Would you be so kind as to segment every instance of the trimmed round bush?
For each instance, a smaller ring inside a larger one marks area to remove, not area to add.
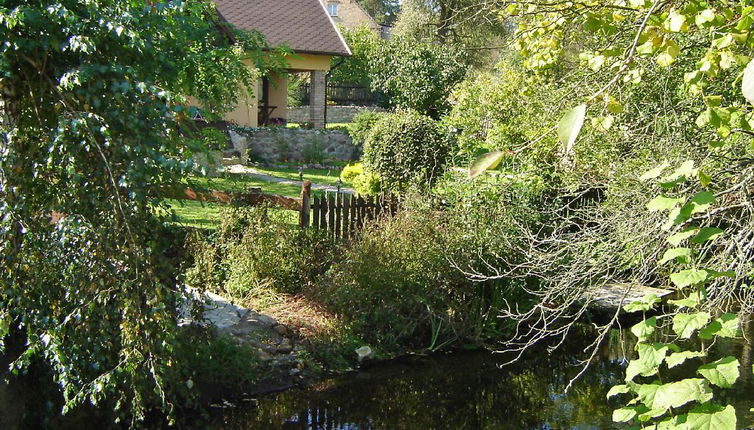
[[[366,139],[362,160],[367,171],[378,174],[387,189],[401,190],[412,184],[421,183],[430,183],[441,174],[450,153],[450,144],[436,121],[414,111],[399,111],[385,115],[377,121]]]

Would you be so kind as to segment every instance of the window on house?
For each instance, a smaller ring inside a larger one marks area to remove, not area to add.
[[[338,12],[339,4],[335,2],[330,2],[327,4],[327,8],[329,15],[333,17],[338,16]]]

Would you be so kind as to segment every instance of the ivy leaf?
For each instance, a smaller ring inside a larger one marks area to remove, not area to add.
[[[658,264],[662,265],[674,259],[682,263],[688,263],[690,259],[691,255],[691,248],[671,248],[666,251],[661,259]]]
[[[664,163],[648,171],[639,177],[639,180],[643,182],[659,177],[663,172],[669,165],[668,163]]]
[[[558,134],[565,153],[570,153],[580,132],[584,122],[587,108],[586,104],[581,104],[570,110],[565,115],[560,121],[558,125]]]
[[[656,317],[652,317],[638,323],[631,327],[631,331],[639,340],[639,341],[643,342],[650,338],[655,331],[656,327]]]
[[[745,69],[742,80],[742,93],[746,100],[750,103],[754,104],[754,60],[751,60]]]
[[[652,212],[657,211],[663,211],[672,209],[676,206],[684,203],[685,199],[681,198],[673,198],[667,197],[660,195],[648,202],[646,206],[648,210]]]
[[[485,171],[493,169],[497,167],[505,156],[505,152],[497,150],[499,151],[490,152],[479,157],[471,164],[469,171],[469,178],[474,178],[485,172]]]
[[[700,230],[698,234],[691,239],[692,243],[702,244],[707,241],[713,240],[724,233],[724,231],[718,228],[712,227],[705,227]]]
[[[708,272],[704,270],[696,269],[687,269],[670,275],[670,280],[679,288],[684,288],[693,285],[701,283],[707,280]]]
[[[716,319],[706,327],[699,332],[699,337],[703,339],[711,339],[714,337],[735,338],[740,336],[739,322],[738,315],[731,313],[726,313]]]
[[[615,396],[620,394],[624,394],[630,392],[630,388],[626,385],[620,384],[622,385],[616,385],[612,387],[611,388],[608,392],[606,396],[608,399]]]
[[[690,402],[695,401],[702,403],[709,401],[713,395],[711,390],[706,380],[699,378],[690,378],[662,385],[657,390],[654,397],[653,408],[663,408],[667,409],[680,407]]]
[[[700,366],[697,371],[701,375],[711,383],[722,388],[731,388],[739,378],[740,374],[739,370],[740,364],[736,358],[729,356],[713,362]]]
[[[713,404],[704,404],[692,409],[688,414],[684,429],[685,428],[696,430],[735,430],[737,426],[737,420],[734,406],[729,405],[725,407]]]
[[[673,353],[666,358],[666,362],[669,369],[684,363],[687,359],[706,357],[707,354],[705,352],[695,351],[683,351],[681,352]]]
[[[688,314],[684,313],[675,315],[673,319],[673,324],[672,329],[679,337],[687,339],[691,337],[695,331],[700,329],[706,326],[710,319],[710,315],[706,312],[697,312]]]

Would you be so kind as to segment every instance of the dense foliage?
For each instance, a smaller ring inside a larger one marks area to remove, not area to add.
[[[176,314],[181,295],[174,278],[175,263],[166,259],[160,190],[171,185],[189,167],[192,152],[202,150],[201,141],[192,138],[181,122],[186,117],[185,96],[196,96],[209,111],[221,111],[234,103],[240,89],[250,86],[254,75],[242,64],[246,56],[262,62],[262,41],[258,35],[236,33],[237,45],[229,45],[226,33],[235,30],[217,27],[214,7],[204,2],[167,2],[107,0],[43,2],[6,0],[0,3],[0,89],[4,106],[0,138],[0,338],[22,337],[21,347],[1,351],[11,357],[15,371],[25,371],[33,364],[43,364],[59,388],[64,412],[86,403],[104,406],[135,426],[152,407],[170,415],[178,400],[195,396],[181,366],[176,361]],[[61,406],[54,397],[52,414]]]
[[[561,180],[580,191],[568,208],[564,222],[553,225],[546,235],[532,235],[530,275],[539,270],[544,287],[538,294],[542,303],[559,303],[546,311],[545,321],[570,321],[582,315],[587,306],[582,299],[592,288],[612,282],[663,285],[677,290],[684,298],[673,303],[679,309],[647,318],[631,329],[638,338],[637,353],[626,370],[626,385],[617,387],[611,394],[630,393],[628,405],[616,411],[614,419],[637,427],[693,429],[702,428],[736,429],[736,413],[732,406],[716,406],[709,383],[725,389],[738,381],[740,363],[732,355],[696,367],[697,378],[674,380],[672,368],[686,360],[707,355],[684,340],[698,335],[703,341],[736,336],[739,322],[730,311],[751,309],[750,274],[751,201],[741,190],[749,188],[754,66],[749,66],[754,5],[749,2],[639,1],[575,3],[562,8],[552,4],[510,5],[504,13],[519,20],[517,47],[535,79],[547,79],[562,85],[575,85],[582,102],[574,100],[549,131],[557,131],[559,162],[551,167]],[[474,176],[489,167],[512,165],[511,156],[523,155],[549,139],[545,134],[527,144],[524,151],[497,151],[480,158],[470,171]],[[671,316],[675,342],[667,343],[652,335]],[[538,330],[534,338],[568,335],[568,329]],[[542,311],[510,312],[506,315],[524,321]],[[649,311],[655,301],[649,298],[627,309]],[[644,183],[657,177],[660,183],[659,195]],[[635,223],[647,207],[652,213],[646,223]],[[589,148],[593,142],[602,142],[596,151]]]
[[[388,43],[383,43],[374,53],[371,61],[372,89],[387,95],[389,107],[415,110],[426,115],[436,118],[448,109],[447,97],[453,87],[465,77],[469,67],[463,53],[450,45],[420,42],[407,38],[394,38]]]
[[[381,116],[367,136],[362,159],[366,169],[379,175],[387,188],[400,190],[417,183],[430,183],[440,175],[444,168],[450,152],[450,147],[448,139],[435,121],[414,111],[398,111],[391,114]]]

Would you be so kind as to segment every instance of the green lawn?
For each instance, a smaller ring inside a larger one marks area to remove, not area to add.
[[[215,190],[234,192],[240,192],[247,191],[255,187],[261,188],[263,193],[276,194],[291,197],[300,197],[300,187],[296,185],[283,184],[264,181],[241,174],[232,174],[226,173],[221,176],[212,178],[202,177],[193,177],[188,181],[191,186]],[[296,179],[298,178],[296,169]],[[289,177],[279,176],[285,178]]]
[[[232,174],[226,173],[221,176],[212,178],[202,177],[192,177],[187,182],[187,186],[199,189],[206,189],[233,192],[243,192],[255,187],[261,188],[263,193],[283,195],[289,197],[300,197],[300,187],[296,185],[283,184],[264,181],[241,174]],[[171,199],[167,201],[178,217],[178,224],[200,228],[216,229],[221,219],[221,209],[225,205],[187,200],[175,200]],[[341,169],[304,169],[304,178],[319,184],[336,186]],[[298,167],[292,165],[288,168],[257,168],[261,172],[280,178],[295,180],[299,180]],[[294,211],[278,209],[270,209],[293,224],[298,223],[298,214]]]
[[[317,184],[336,186],[342,168],[337,168],[335,169],[304,169],[304,179],[309,180]],[[277,177],[294,180],[299,180],[298,167],[292,166],[288,168],[262,167],[256,168],[261,172]]]

